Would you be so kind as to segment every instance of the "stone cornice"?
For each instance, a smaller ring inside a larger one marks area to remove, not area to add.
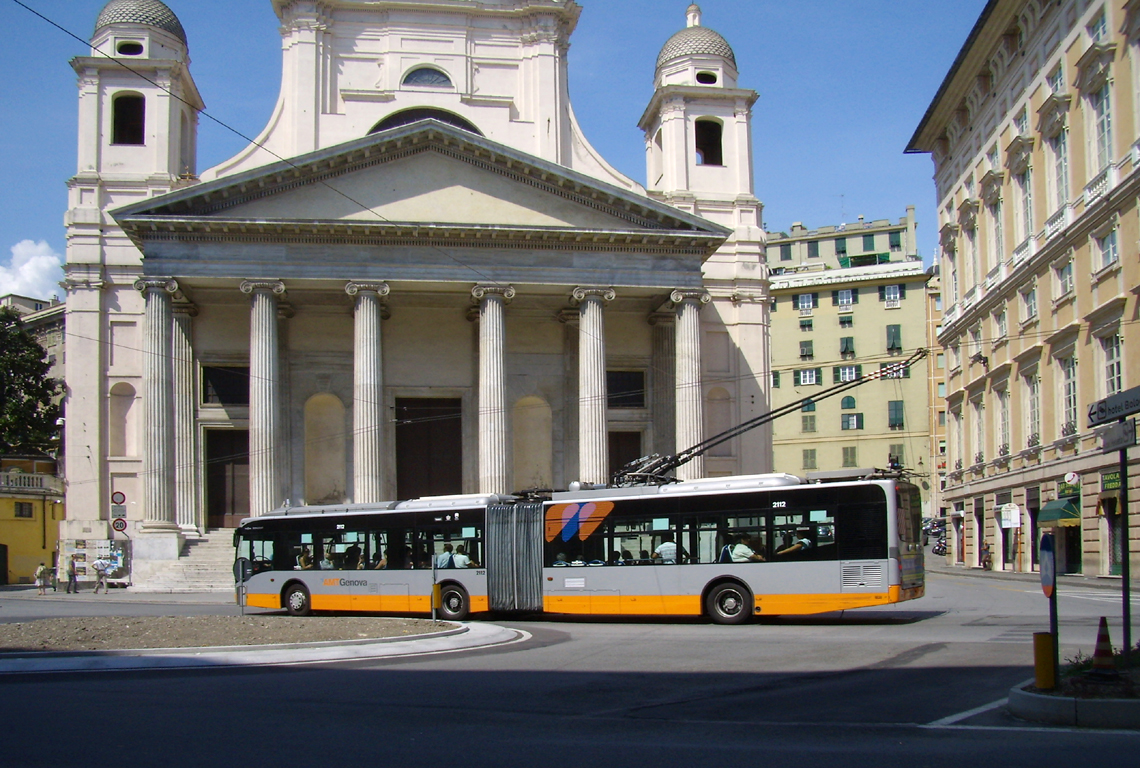
[[[148,241],[328,244],[485,248],[511,248],[610,251],[635,251],[641,253],[666,253],[711,254],[725,239],[717,235],[697,232],[650,230],[604,230],[518,226],[338,220],[287,220],[147,217],[132,218],[131,239],[141,250]]]
[[[1020,175],[1029,167],[1034,141],[1033,137],[1017,135],[1010,142],[1006,149],[1006,168],[1014,175]]]
[[[990,169],[980,180],[981,196],[986,205],[991,206],[1001,200],[1001,190],[1005,175],[1004,171],[996,169]]]
[[[707,103],[711,101],[724,102],[733,101],[737,112],[743,108],[749,111],[758,98],[758,93],[750,89],[711,88],[698,85],[668,85],[657,88],[638,122],[638,126],[644,131],[649,131],[663,103],[682,98],[686,102],[690,101]]]
[[[956,251],[956,239],[960,229],[959,225],[952,222],[948,222],[941,227],[939,231],[939,242],[943,249],[950,252]]]
[[[977,213],[980,208],[980,202],[975,198],[964,198],[957,208],[958,219],[959,225],[966,230],[972,230],[976,228]]]
[[[1037,111],[1039,116],[1038,129],[1045,138],[1053,138],[1065,128],[1068,110],[1072,99],[1071,94],[1053,93],[1044,101]]]
[[[1077,62],[1078,75],[1076,79],[1076,87],[1086,95],[1094,92],[1100,88],[1109,78],[1111,66],[1117,46],[1115,42],[1106,42],[1091,44]]]

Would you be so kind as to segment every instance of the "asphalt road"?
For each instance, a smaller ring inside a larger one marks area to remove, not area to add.
[[[53,766],[98,762],[177,765],[460,765],[464,766],[727,765],[961,766],[964,760],[983,765],[1135,764],[1140,732],[1095,732],[1027,725],[1007,715],[1001,704],[1010,687],[1032,676],[1032,632],[1047,629],[1047,602],[1033,583],[930,574],[927,598],[895,607],[804,619],[773,619],[743,627],[720,627],[697,621],[504,621],[533,634],[528,642],[498,649],[395,660],[270,669],[22,676],[0,680],[5,693],[0,699],[0,761],[6,766]],[[1067,589],[1060,602],[1062,655],[1092,651],[1099,615],[1107,615],[1119,642],[1120,593],[1092,587]],[[233,610],[229,605],[107,603],[13,600],[0,596],[0,616],[47,610],[47,602],[71,611]]]

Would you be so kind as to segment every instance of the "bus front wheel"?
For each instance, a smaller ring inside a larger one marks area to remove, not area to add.
[[[285,594],[285,606],[289,614],[295,616],[308,616],[311,612],[311,601],[309,593],[305,586],[300,584],[294,584],[288,588]]]
[[[749,591],[741,585],[736,583],[724,583],[713,588],[708,594],[706,601],[706,611],[713,623],[728,625],[742,624],[749,620],[751,613],[752,597]]]
[[[444,586],[441,590],[441,613],[443,618],[448,620],[461,621],[466,619],[469,613],[470,603],[468,595],[462,587],[453,584]]]

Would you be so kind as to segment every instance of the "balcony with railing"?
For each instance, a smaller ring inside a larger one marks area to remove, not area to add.
[[[946,325],[952,323],[957,317],[959,313],[959,307],[956,303],[946,308],[943,312],[943,324]]]
[[[985,290],[990,290],[996,286],[1004,276],[1003,273],[1003,265],[999,264],[988,272],[985,279]]]
[[[63,491],[63,484],[61,479],[52,475],[11,472],[2,472],[0,476],[0,493],[25,493],[41,495],[61,495]]]
[[[1072,222],[1072,207],[1066,203],[1046,220],[1045,227],[1046,239],[1050,240],[1064,230]]]
[[[967,308],[977,301],[980,297],[982,289],[978,286],[975,285],[966,292],[961,303],[963,308]]]
[[[1084,201],[1086,207],[1090,205],[1096,200],[1105,195],[1114,184],[1115,168],[1111,163],[1108,166],[1095,176],[1090,181],[1085,187],[1084,192]]]
[[[1024,240],[1014,249],[1013,256],[1013,264],[1016,265],[1022,263],[1036,252],[1036,244],[1034,236],[1029,236]]]

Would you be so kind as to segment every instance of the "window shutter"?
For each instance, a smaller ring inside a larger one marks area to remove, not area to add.
[[[879,297],[879,301],[885,301],[886,295],[886,286],[878,286]]]
[[[772,371],[772,388],[780,388],[780,371]]]
[[[815,384],[822,384],[822,367],[815,369]]]
[[[812,305],[811,303],[812,308],[819,308],[819,293],[812,293],[811,295]]]
[[[833,383],[840,383],[841,379],[841,367],[835,366],[837,367],[833,367]]]
[[[777,299],[773,298],[771,301],[770,305],[770,309],[773,313],[777,311]]]
[[[855,375],[856,379],[862,378],[862,365],[855,365]]]
[[[852,299],[852,304],[858,304],[859,290],[856,286],[851,289]]]
[[[793,373],[793,380],[794,386],[801,386],[801,371],[797,369]]]
[[[836,307],[839,303],[839,290],[834,290],[830,293],[832,293],[832,305]]]
[[[905,299],[906,288],[905,284],[899,284],[898,287],[899,295],[899,299],[901,300]]]
[[[856,429],[863,429],[863,414],[859,412],[856,416]]]

